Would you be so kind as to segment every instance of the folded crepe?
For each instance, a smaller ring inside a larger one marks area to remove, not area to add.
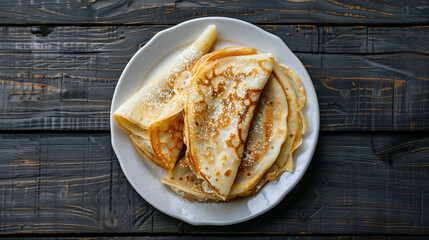
[[[298,98],[298,111],[300,119],[301,131],[299,135],[299,139],[292,149],[291,153],[290,153],[286,163],[284,169],[290,172],[293,172],[293,159],[292,155],[295,150],[302,144],[302,137],[305,133],[307,131],[308,125],[305,117],[301,110],[305,107],[306,99],[306,95],[304,87],[302,83],[298,77],[291,69],[286,66],[279,64],[280,67],[284,73],[289,82],[293,85],[294,91]]]
[[[241,163],[234,182],[228,195],[227,199],[231,199],[235,197],[248,195],[252,193],[256,190],[256,186],[264,174],[277,158],[281,147],[286,138],[287,132],[286,120],[288,109],[286,95],[277,79],[273,76],[270,77],[259,99],[249,131]],[[215,194],[205,192],[203,186],[204,180],[198,179],[187,163],[187,158],[185,157],[175,166],[171,174],[165,177],[162,182],[168,185],[180,195],[188,199],[203,201],[218,200],[219,198]]]
[[[257,53],[254,49],[246,48],[235,48],[231,47],[205,55],[198,60],[187,70],[181,73],[179,77],[175,80],[174,89],[175,95],[164,107],[157,120],[150,125],[148,129],[150,143],[156,156],[158,157],[159,161],[163,163],[163,168],[170,172],[171,172],[176,162],[183,147],[183,134],[184,124],[182,111],[185,105],[187,97],[186,92],[195,76],[197,76],[202,67],[209,62],[213,62],[220,58],[240,55],[241,56]]]
[[[183,127],[184,125],[182,112],[183,106],[183,93],[177,93],[165,107],[156,121],[150,125],[148,130],[150,143],[155,154],[158,160],[162,163],[162,167],[169,172],[171,172],[175,164],[178,159],[183,147]]]
[[[286,171],[293,172],[293,152],[302,144],[302,135],[304,135],[307,129],[307,123],[301,109],[305,106],[306,98],[305,90],[300,80],[294,72],[289,68],[276,62],[272,74],[279,82],[286,94],[288,107],[287,124],[287,137],[281,148],[279,153],[275,161],[265,174],[265,175],[254,187],[239,195],[240,196],[254,195],[264,186],[266,182],[274,180],[282,173]]]
[[[187,156],[178,161],[174,168],[172,172],[167,175],[161,182],[167,185],[174,191],[181,196],[185,198],[190,200],[205,201],[215,201],[220,199],[214,193],[207,193],[203,188],[203,184],[204,180],[198,177],[191,169],[188,162]]]
[[[210,24],[195,41],[170,62],[166,66],[157,76],[137,92],[117,109],[113,114],[113,118],[120,128],[126,132],[139,152],[155,164],[169,171],[171,171],[179,156],[180,150],[183,145],[177,143],[173,146],[166,141],[169,136],[170,128],[166,129],[165,121],[172,121],[174,128],[180,128],[180,119],[177,118],[178,113],[175,104],[180,101],[173,99],[176,94],[174,90],[174,86],[176,79],[198,59],[209,51],[216,37],[216,27]],[[159,142],[155,151],[152,147],[148,130],[152,124],[154,124],[152,137]],[[177,137],[173,135],[174,140]],[[173,151],[166,151],[170,149]]]
[[[300,111],[305,105],[305,91],[303,86],[296,74],[287,67],[283,65],[276,63],[274,67],[273,74],[279,81],[287,96],[289,113],[287,118],[288,134],[287,138],[281,148],[279,155],[274,163],[267,172],[265,177],[266,179],[261,181],[276,179],[279,175],[285,171],[293,172],[293,152],[302,144],[302,136],[305,132],[307,128],[307,124],[304,116]]]
[[[287,170],[292,171],[289,167],[293,162],[292,153],[299,146],[303,132],[306,129],[305,122],[300,114],[300,109],[305,106],[305,101],[301,101],[301,106],[298,99],[305,99],[305,92],[301,83],[295,74],[288,68],[280,64],[276,63],[271,77],[267,83],[257,105],[247,139],[242,160],[234,182],[226,199],[256,194],[264,185],[269,180],[273,180],[281,173]],[[169,186],[176,192],[183,197],[188,199],[200,201],[214,201],[219,200],[218,196],[212,192],[208,192],[203,188],[204,180],[198,178],[196,173],[192,171],[187,162],[187,155],[180,161],[186,164],[177,164],[174,168],[173,172],[165,177],[162,182]]]
[[[198,177],[204,180],[203,184],[204,192],[213,193],[221,199],[225,200],[235,179],[240,164],[247,135],[259,97],[273,69],[274,59],[272,54],[255,54],[247,55],[249,53],[257,53],[254,49],[227,48],[213,53],[202,60],[195,74],[187,91],[187,102],[185,108],[185,116],[187,156],[190,167]],[[240,51],[246,54],[242,55]]]
[[[255,113],[246,143],[245,149],[237,175],[229,194],[231,196],[239,196],[247,193],[254,188],[277,158],[279,154],[281,147],[285,141],[287,136],[287,123],[286,119],[288,114],[288,104],[286,94],[278,80],[272,75],[260,97]]]

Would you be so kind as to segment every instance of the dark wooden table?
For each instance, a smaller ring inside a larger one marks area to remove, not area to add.
[[[425,0],[337,0],[231,1],[116,0],[106,1],[84,0],[0,0],[0,235],[12,237],[134,237],[152,236],[158,239],[199,239],[231,237],[280,239],[284,237],[314,239],[334,238],[345,239],[367,238],[386,239],[429,237],[429,2]],[[262,216],[244,223],[225,227],[196,227],[162,214],[147,203],[133,190],[121,170],[110,143],[109,114],[112,95],[119,77],[130,57],[157,32],[183,21],[206,16],[225,16],[246,20],[280,37],[303,62],[310,74],[320,102],[321,132],[316,152],[309,169],[297,187],[275,208]]]

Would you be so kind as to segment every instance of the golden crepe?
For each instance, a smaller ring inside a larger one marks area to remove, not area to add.
[[[288,102],[289,112],[287,119],[288,131],[288,136],[280,151],[278,158],[267,172],[266,177],[267,180],[275,180],[282,172],[287,171],[293,172],[293,152],[302,144],[302,135],[306,129],[306,122],[304,116],[300,111],[305,105],[305,91],[298,77],[290,69],[283,65],[275,64],[273,74],[279,81],[286,93]],[[299,86],[296,90],[293,86]],[[302,95],[304,96],[297,95],[297,93]],[[297,101],[299,97],[300,101]]]
[[[288,114],[288,104],[286,95],[279,81],[272,75],[270,79],[267,83],[261,96],[258,103],[246,143],[245,149],[236,178],[228,195],[235,196],[241,195],[252,189],[261,179],[277,158],[279,154],[282,145],[286,139],[287,133],[287,123],[286,119]]]
[[[274,67],[273,74],[279,81],[286,94],[288,102],[288,110],[287,123],[288,131],[287,138],[283,144],[276,160],[269,170],[267,171],[265,175],[253,188],[242,194],[240,196],[254,195],[262,188],[267,181],[275,180],[279,175],[285,171],[293,172],[293,152],[302,144],[302,135],[307,131],[307,123],[304,115],[300,110],[305,106],[306,98],[305,90],[300,80],[294,72],[289,68],[276,62]]]
[[[234,181],[239,166],[248,132],[259,97],[273,69],[274,61],[272,54],[241,55],[219,57],[214,60],[210,57],[202,64],[197,74],[193,77],[188,91],[187,102],[185,109],[186,143],[188,150],[188,160],[192,170],[196,172],[198,177],[204,179],[203,187],[206,192],[213,192],[223,200],[225,200]],[[218,53],[224,51],[219,49]]]
[[[150,125],[148,130],[150,143],[156,156],[158,157],[158,162],[162,162],[163,168],[170,172],[171,172],[176,162],[183,147],[183,117],[182,113],[187,97],[186,91],[191,83],[193,77],[197,75],[202,66],[211,61],[215,61],[221,57],[241,55],[255,54],[256,50],[248,48],[227,48],[222,50],[207,54],[202,57],[197,61],[187,70],[181,73],[179,77],[175,80],[174,89],[175,95],[164,107],[157,120]],[[146,157],[149,154],[145,154]]]
[[[293,85],[294,90],[298,98],[298,111],[300,119],[301,131],[299,135],[299,139],[292,149],[291,153],[289,154],[290,156],[287,160],[286,164],[285,165],[285,170],[290,171],[288,172],[293,172],[293,159],[292,155],[295,150],[302,144],[302,135],[304,135],[308,128],[306,119],[304,115],[301,110],[305,107],[306,100],[306,96],[304,87],[302,83],[296,74],[289,68],[285,66],[280,64],[280,67],[284,73],[289,82]]]
[[[293,152],[301,141],[302,128],[304,129],[302,120],[299,114],[299,107],[298,98],[291,82],[299,79],[292,79],[297,76],[286,67],[278,64],[273,69],[273,74],[267,83],[258,103],[254,116],[245,147],[244,154],[234,183],[226,199],[244,196],[253,195],[259,191],[268,180],[274,180],[281,172],[279,171],[289,170],[285,168],[287,160],[291,161]],[[181,196],[188,199],[200,201],[209,201],[220,200],[215,194],[206,192],[203,187],[204,180],[198,179],[195,173],[189,168],[188,164],[177,164],[172,173],[165,177],[162,182],[170,187]],[[273,123],[269,123],[270,115],[274,116],[275,109],[278,117],[273,119]],[[263,128],[264,124],[273,126]],[[268,168],[270,168],[265,177],[263,177]],[[187,162],[186,157],[180,161]],[[271,165],[274,161],[279,165]],[[279,139],[273,138],[274,135]],[[286,125],[288,130],[285,129]]]
[[[160,163],[162,162],[163,168],[170,172],[171,172],[178,158],[183,147],[183,119],[182,112],[183,106],[182,93],[177,93],[165,107],[156,121],[150,125],[148,130],[150,143],[155,154]]]
[[[203,201],[218,200],[219,198],[214,194],[205,192],[203,188],[203,184],[204,180],[197,177],[197,175],[193,172],[189,166],[188,160],[186,156],[178,161],[174,168],[172,172],[165,177],[161,182],[171,187],[176,193],[185,198],[192,200]]]
[[[152,134],[159,137],[169,134],[162,133],[165,129],[166,125],[161,122],[167,119],[171,120],[176,114],[164,110],[176,93],[173,89],[176,79],[182,72],[190,67],[193,62],[209,51],[216,37],[216,26],[210,25],[204,31],[194,42],[170,62],[166,66],[157,76],[137,92],[117,109],[113,114],[113,118],[120,128],[126,132],[130,137],[133,143],[139,151],[142,154],[155,164],[170,171],[179,157],[176,150],[181,146],[176,145],[170,154],[165,155],[166,151],[161,151],[166,145],[158,146],[157,151],[153,151],[148,130],[151,124],[156,123],[158,129],[155,131],[159,134]],[[159,118],[163,111],[166,118]],[[164,137],[159,139],[165,140]],[[157,156],[161,153],[161,157]]]
[[[286,95],[277,79],[272,75],[264,88],[257,105],[247,139],[244,152],[238,172],[227,198],[230,199],[239,196],[249,195],[268,169],[276,159],[279,153],[281,147],[286,138],[286,118],[288,113],[288,109]],[[195,174],[188,166],[186,157],[175,166],[172,173],[165,177],[162,182],[168,185],[179,194],[186,198],[200,201],[217,200],[216,195],[205,192],[202,186],[203,180],[197,178]]]

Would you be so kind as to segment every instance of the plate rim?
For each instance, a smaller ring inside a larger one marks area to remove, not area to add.
[[[144,197],[136,187],[137,183],[133,182],[131,174],[127,170],[123,162],[119,156],[119,149],[117,149],[115,141],[114,125],[115,123],[112,117],[114,110],[114,106],[117,100],[118,88],[124,80],[125,73],[128,72],[132,62],[154,42],[165,35],[180,28],[181,26],[200,21],[221,20],[230,21],[246,25],[254,30],[256,30],[265,35],[272,38],[289,51],[294,61],[301,65],[304,70],[303,74],[312,82],[307,70],[302,63],[281,38],[260,28],[248,22],[234,18],[224,17],[204,17],[200,18],[189,20],[163,30],[154,35],[145,45],[136,52],[128,62],[121,74],[115,87],[110,109],[110,126],[111,144],[123,172],[127,180],[136,192],[148,203],[154,208],[167,215],[195,226],[209,225],[220,226],[230,225],[244,222],[257,217],[267,212],[279,204],[296,186],[299,183],[306,172],[312,160],[318,142],[320,123],[320,110],[317,95],[313,86],[309,89],[305,89],[307,93],[310,92],[314,95],[315,107],[316,112],[313,121],[315,122],[314,129],[314,141],[307,151],[311,151],[308,160],[305,164],[301,173],[291,185],[282,193],[278,199],[263,209],[255,213],[252,213],[247,216],[233,220],[219,221],[210,220],[206,221],[195,221],[191,218],[185,217],[177,213],[168,211],[156,206],[155,202]],[[168,49],[164,52],[167,53]]]

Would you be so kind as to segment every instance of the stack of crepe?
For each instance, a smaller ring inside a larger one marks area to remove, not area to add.
[[[181,196],[189,199],[201,201],[224,201],[237,197],[255,194],[267,182],[275,179],[285,171],[293,172],[293,153],[300,145],[307,126],[301,110],[305,105],[306,99],[304,87],[292,70],[276,61],[271,53],[260,53],[251,48],[231,47],[208,53],[216,37],[216,27],[211,25],[188,47],[176,57],[152,80],[132,96],[114,112],[113,117],[118,126],[128,134],[132,142],[141,155],[168,172],[167,176],[161,181]]]

